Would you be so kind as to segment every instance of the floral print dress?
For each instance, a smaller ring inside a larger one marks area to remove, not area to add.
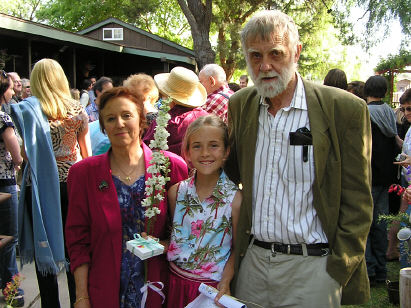
[[[224,267],[230,255],[231,248],[232,234],[231,204],[238,189],[236,185],[222,172],[213,191],[212,195],[201,202],[196,192],[195,181],[195,175],[179,183],[170,244],[167,255],[168,260],[173,262],[179,267],[202,277],[211,279],[216,281],[220,281]]]
[[[127,250],[126,243],[128,241],[134,239],[134,234],[144,232],[144,212],[141,203],[145,196],[145,179],[143,174],[135,183],[129,186],[122,182],[117,177],[113,176],[113,180],[116,188],[122,220],[123,235],[122,244],[122,252],[120,276],[120,308],[129,308],[140,307],[142,295],[140,289],[144,283],[144,263],[136,256]]]
[[[15,175],[15,171],[14,166],[10,152],[6,148],[5,144],[1,136],[8,127],[14,128],[14,125],[10,117],[7,113],[0,111],[0,186],[7,186],[16,184]]]

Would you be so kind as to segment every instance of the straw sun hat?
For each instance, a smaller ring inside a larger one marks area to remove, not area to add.
[[[181,105],[189,107],[198,107],[204,105],[206,101],[207,95],[206,89],[204,87],[199,81],[198,77],[194,72],[183,67],[174,67],[170,73],[162,73],[154,76],[155,83],[161,92],[170,97]]]

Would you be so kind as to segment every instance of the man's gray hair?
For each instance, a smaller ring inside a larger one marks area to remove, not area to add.
[[[16,72],[9,72],[8,74],[13,80],[13,81],[17,79],[20,79],[20,77],[18,73]]]
[[[295,53],[296,49],[295,48],[299,42],[299,36],[297,27],[292,18],[278,10],[264,10],[254,14],[241,31],[241,42],[245,57],[247,58],[247,47],[246,45],[249,38],[260,38],[263,40],[270,40],[273,33],[284,35],[286,32],[288,35],[290,49]]]
[[[220,66],[216,64],[206,64],[202,69],[200,72],[201,72],[207,76],[211,76],[215,78],[218,82],[222,83],[226,81],[226,74],[223,68]]]
[[[21,81],[23,87],[26,87],[28,84],[29,86],[30,80],[26,78],[22,78]]]

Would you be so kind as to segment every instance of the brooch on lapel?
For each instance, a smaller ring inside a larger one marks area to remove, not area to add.
[[[108,189],[108,183],[104,180],[102,180],[99,185],[98,187],[100,191],[103,191],[104,189]]]

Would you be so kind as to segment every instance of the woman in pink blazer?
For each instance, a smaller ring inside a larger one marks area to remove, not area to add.
[[[145,119],[143,113],[143,103],[122,86],[105,92],[101,97],[99,118],[102,131],[108,135],[112,148],[105,154],[88,158],[74,165],[70,170],[68,178],[69,208],[66,226],[66,243],[76,284],[76,308],[83,307],[140,307],[141,297],[140,289],[144,282],[144,266],[142,261],[126,250],[125,241],[132,239],[133,234],[145,231],[147,221],[140,203],[144,197],[144,182],[149,176],[146,171],[152,156],[151,150],[141,142],[141,133],[145,127]],[[147,280],[153,282],[162,281],[165,285],[164,294],[167,290],[168,272],[165,254],[148,259]],[[155,224],[150,234],[160,239],[167,249],[168,229],[167,199],[165,198],[159,206],[161,213],[155,216]],[[184,161],[177,155],[165,152],[170,161],[170,179],[166,188],[187,177],[187,167]],[[161,307],[162,297],[157,293],[149,289],[146,307]]]

